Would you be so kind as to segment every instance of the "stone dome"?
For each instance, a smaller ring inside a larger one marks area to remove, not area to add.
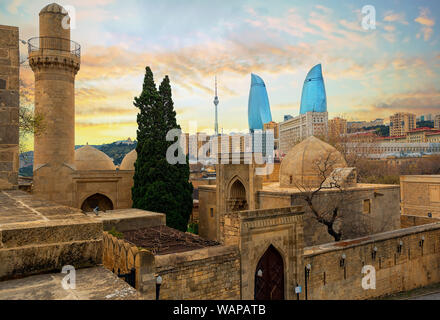
[[[125,156],[120,166],[120,170],[130,170],[134,171],[135,169],[134,165],[137,159],[137,153],[135,149],[133,150]]]
[[[67,13],[67,12],[63,7],[56,3],[51,3],[43,8],[40,12],[40,15],[46,13],[56,13],[64,15],[68,14]]]
[[[322,180],[319,174],[318,164],[321,169],[325,164],[325,159],[329,159],[329,163],[331,166],[331,170],[338,168],[344,168],[348,166],[342,154],[330,145],[313,136],[311,136],[295,146],[291,149],[281,162],[280,171],[280,187],[318,187]],[[327,173],[330,175],[331,171]]]
[[[83,147],[76,150],[75,153],[75,166],[78,171],[113,170],[117,170],[111,158],[104,153],[88,145]]]

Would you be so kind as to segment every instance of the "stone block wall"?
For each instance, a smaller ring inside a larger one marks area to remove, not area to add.
[[[436,218],[423,217],[419,216],[403,215],[401,215],[401,227],[402,229],[422,225],[430,224],[440,222],[440,219]]]
[[[156,277],[160,275],[163,280],[160,292],[160,300],[193,300],[240,299],[240,260],[237,246],[220,246],[164,255],[154,255],[149,251],[138,247],[124,240],[116,238],[110,234],[104,231],[103,248],[103,263],[106,268],[116,273],[128,273],[132,268],[136,268],[136,289],[142,293],[145,299],[154,300],[156,296]]]
[[[428,217],[429,212],[435,218],[440,218],[440,175],[414,175],[412,176],[400,176],[401,194],[401,202],[402,214],[415,216]]]
[[[311,264],[311,269],[307,284],[308,293],[308,299],[312,300],[327,299],[364,299],[380,297],[440,282],[440,228],[440,223],[436,223],[377,234],[370,237],[305,248],[304,265]],[[364,265],[374,266],[376,273],[376,290],[363,290],[362,285],[362,269]],[[343,266],[341,266],[341,258],[344,253],[346,257]],[[377,250],[374,258],[373,253],[375,246]],[[403,244],[399,250],[400,240]]]
[[[102,263],[102,224],[94,221],[73,219],[71,221],[59,219],[45,222],[29,222],[7,226],[0,226],[0,281],[42,273],[52,272],[61,270],[63,266],[71,265],[78,269],[97,265]]]
[[[155,257],[155,263],[156,273],[163,278],[163,283],[160,290],[160,299],[171,300],[236,300],[240,299],[240,256],[237,246],[219,246],[198,250]]]
[[[19,66],[19,28],[0,25],[0,189],[18,189],[18,176],[19,162],[18,158],[19,148]]]

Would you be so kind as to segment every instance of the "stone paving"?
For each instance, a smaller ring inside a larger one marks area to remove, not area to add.
[[[137,291],[115,275],[103,267],[96,267],[92,268],[80,269],[76,271],[76,288],[65,290],[62,285],[62,280],[68,274],[57,273],[38,275],[28,277],[21,279],[0,282],[0,300],[136,300],[140,299],[140,295]]]

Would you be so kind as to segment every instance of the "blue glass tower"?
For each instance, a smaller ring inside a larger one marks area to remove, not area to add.
[[[248,108],[248,117],[249,127],[250,131],[259,130],[263,130],[263,124],[267,123],[272,121],[270,106],[265,84],[263,80],[258,76],[254,74],[251,74],[251,85],[249,97]]]
[[[300,114],[304,114],[308,112],[327,112],[327,103],[325,87],[322,72],[322,68],[320,63],[311,69],[307,75],[304,84],[302,94],[300,110]]]

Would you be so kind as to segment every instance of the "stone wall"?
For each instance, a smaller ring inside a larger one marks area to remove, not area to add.
[[[402,229],[422,225],[430,224],[440,222],[440,219],[425,217],[406,215],[401,215],[401,227]]]
[[[145,299],[154,300],[156,296],[156,277],[160,275],[163,280],[160,292],[160,300],[191,300],[240,299],[240,260],[237,246],[220,246],[164,255],[154,255],[149,251],[138,247],[124,240],[119,239],[104,231],[103,248],[103,262],[105,267],[115,273],[128,273],[132,268],[136,268],[136,289],[142,293]]]
[[[383,233],[364,238],[312,247],[305,248],[304,265],[311,264],[311,269],[308,281],[308,298],[312,300],[323,299],[365,299],[378,297],[404,291],[440,282],[440,228],[440,223],[436,223]],[[361,283],[363,277],[362,270],[364,265],[374,266],[376,273],[376,290],[364,290]],[[341,266],[342,254],[346,254],[345,263]],[[375,258],[373,254],[375,246],[377,249]],[[400,240],[404,244],[399,248]]]
[[[155,256],[155,263],[156,273],[163,278],[163,283],[160,290],[160,299],[171,300],[236,300],[240,299],[240,255],[236,246],[220,246],[191,251],[160,256]]]
[[[344,189],[343,194],[336,190],[322,191],[316,197],[317,208],[321,213],[326,211],[319,209],[321,204],[322,208],[334,206],[335,203],[339,203],[340,211],[338,214],[337,226],[342,230],[343,239],[350,239],[365,236],[371,234],[394,230],[400,228],[400,217],[399,186],[373,185],[360,185],[357,187]],[[300,193],[294,189],[284,189],[274,188],[274,190],[264,190],[258,192],[258,200],[259,208],[263,209],[276,208],[286,206],[306,205]],[[318,245],[334,241],[334,238],[328,234],[326,226],[317,222],[313,214],[309,208],[305,206],[304,225],[304,241],[306,246]],[[371,210],[368,214],[363,212],[363,201],[369,200]]]
[[[402,176],[400,177],[402,209],[402,214],[407,215],[415,215],[424,217],[428,217],[429,212],[435,218],[440,218],[440,175],[415,175],[413,176]]]
[[[19,148],[19,128],[18,124],[19,114],[19,28],[0,25],[0,189],[18,189],[18,176],[19,162],[18,158]]]

